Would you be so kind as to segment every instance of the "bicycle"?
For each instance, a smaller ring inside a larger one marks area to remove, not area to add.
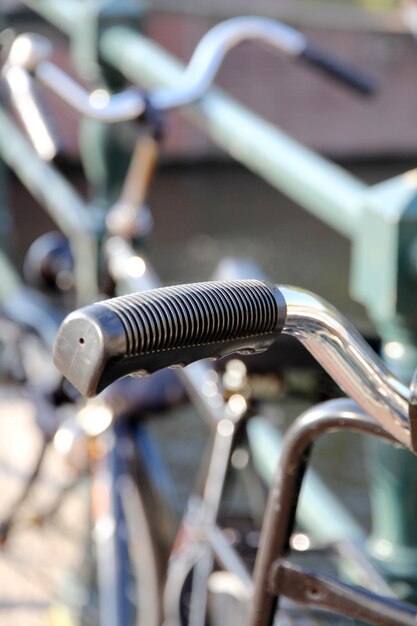
[[[277,286],[257,281],[231,281],[176,286],[123,296],[95,304],[70,314],[62,325],[56,341],[54,359],[59,370],[86,396],[93,396],[119,378],[131,374],[144,376],[165,367],[183,367],[202,358],[218,359],[232,352],[243,353],[264,351],[283,331],[298,338],[353,401],[341,400],[309,410],[288,433],[283,456],[270,492],[252,579],[237,554],[227,548],[227,540],[216,527],[216,519],[203,508],[204,515],[199,518],[198,527],[210,549],[196,560],[196,599],[191,601],[190,617],[197,613],[196,623],[205,624],[207,583],[213,564],[213,554],[228,573],[239,578],[234,590],[249,606],[249,625],[273,624],[279,595],[318,608],[331,609],[371,624],[414,624],[417,616],[417,609],[388,597],[358,588],[293,565],[288,559],[291,533],[294,527],[295,509],[311,445],[319,435],[335,430],[356,429],[412,450],[409,420],[410,392],[391,374],[347,320],[323,300],[314,295],[296,288]],[[231,438],[233,418],[217,428],[224,438]],[[198,532],[187,547],[192,551],[199,542]]]
[[[46,62],[44,62],[34,69],[35,74],[46,84],[59,90],[60,80],[62,79],[62,75],[55,69]],[[125,269],[121,271],[125,273],[124,279],[129,279],[131,285],[135,282],[132,276],[126,276],[128,264],[126,263],[129,258],[136,258],[136,255],[132,253],[128,246],[122,245],[123,246],[118,245],[117,250],[113,249],[114,258],[116,258],[118,262],[114,264],[120,272],[120,267],[123,267],[123,263],[120,262],[124,259]],[[131,115],[137,115],[144,102],[142,97],[135,94],[130,94],[127,101],[132,112]],[[91,114],[91,110],[88,107],[88,99],[84,95],[81,99],[82,104],[81,109],[85,112],[87,112],[87,108]],[[110,104],[108,109],[104,108],[99,110],[101,111],[100,115],[107,116],[109,110],[111,111],[113,103],[118,101],[113,100]],[[200,94],[201,84],[196,91],[190,90],[195,96]],[[359,80],[360,87],[367,89],[366,82]],[[122,282],[120,273],[118,274],[118,280]],[[335,68],[330,64],[331,71],[335,71]],[[213,65],[209,70],[209,72],[213,73]],[[179,104],[179,101],[174,99],[174,104]],[[328,69],[328,64],[324,63],[326,69]],[[351,79],[350,72],[348,73],[348,78]],[[300,44],[300,40],[296,38],[299,44]],[[313,57],[314,62],[318,60]],[[166,103],[161,105],[166,107]],[[71,94],[75,92],[70,90]],[[227,30],[226,27],[222,31]],[[72,96],[68,96],[70,100]],[[74,99],[78,101],[78,97]],[[108,251],[110,246],[107,246]],[[318,63],[323,62],[319,60]],[[115,243],[113,240],[112,245]]]

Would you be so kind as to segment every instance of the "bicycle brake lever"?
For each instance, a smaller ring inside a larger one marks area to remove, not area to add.
[[[62,324],[55,343],[54,362],[67,379],[85,396],[93,396],[120,377],[135,373],[142,375],[170,366],[184,366],[194,361],[206,358],[216,359],[235,352],[248,353],[265,350],[277,337],[283,328],[286,317],[285,300],[277,287],[255,280],[241,280],[226,282],[212,282],[163,288],[111,299],[84,308],[69,315]]]

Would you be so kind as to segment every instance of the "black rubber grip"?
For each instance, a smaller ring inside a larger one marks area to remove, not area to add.
[[[58,368],[81,393],[87,396],[93,396],[118,378],[131,373],[147,374],[167,366],[183,366],[203,358],[218,358],[234,352],[248,353],[266,349],[281,331],[286,317],[285,301],[278,288],[258,280],[238,280],[234,281],[200,283],[158,289],[107,300],[76,311],[64,320],[55,342],[54,361]]]
[[[354,89],[358,92],[364,95],[371,95],[376,89],[376,80],[370,75],[347,62],[336,57],[320,47],[314,44],[308,43],[299,58],[314,66],[332,78],[337,80]]]

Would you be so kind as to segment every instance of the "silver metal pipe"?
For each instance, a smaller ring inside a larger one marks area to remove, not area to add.
[[[46,161],[52,161],[57,153],[57,148],[55,140],[46,122],[45,116],[43,115],[34,93],[34,87],[32,78],[23,68],[16,66],[7,66],[3,72],[3,77],[9,89],[11,101],[35,149],[41,158]]]
[[[204,530],[207,539],[216,557],[217,561],[224,570],[235,575],[237,579],[241,582],[241,587],[247,599],[250,599],[253,592],[253,580],[245,563],[237,551],[233,548],[222,530],[217,525],[206,527]]]
[[[120,93],[112,95],[103,88],[90,93],[54,64],[48,61],[43,61],[36,69],[35,74],[39,81],[63,100],[81,115],[93,119],[109,123],[115,123],[127,120],[136,119],[145,111],[145,101],[143,96],[136,88],[128,89]]]
[[[259,40],[291,56],[299,56],[306,49],[306,39],[301,33],[281,23],[265,18],[247,16],[227,20],[213,27],[201,40],[196,48],[188,65],[179,80],[178,84],[157,90],[149,96],[151,104],[160,111],[192,103],[199,98],[209,89],[224,58],[229,50],[246,40]],[[90,93],[54,64],[43,58],[41,63],[36,63],[39,47],[45,48],[42,38],[24,34],[25,54],[24,63],[27,69],[34,70],[37,78],[49,89],[58,95],[81,115],[108,123],[138,118],[145,110],[145,102],[143,95],[137,90],[132,89],[111,95],[103,89]]]
[[[49,41],[45,37],[32,33],[17,35],[11,46],[1,72],[1,76],[7,86],[11,101],[23,125],[26,132],[39,155],[46,161],[51,161],[56,155],[58,150],[57,143],[42,105],[36,92],[36,86],[30,72],[40,63],[48,59],[52,52],[52,47]]]
[[[408,417],[409,389],[399,381],[386,367],[348,320],[324,300],[306,291],[290,287],[279,287],[287,303],[287,318],[283,332],[294,336],[306,347],[346,394],[356,401],[362,408],[399,441],[407,447],[411,446],[410,431]]]
[[[12,92],[15,96],[14,103],[17,108],[25,104],[23,98],[29,90],[33,91],[31,74],[34,74],[38,81],[58,96],[82,116],[109,123],[114,123],[138,118],[145,111],[145,100],[142,93],[136,88],[127,89],[117,94],[111,94],[103,88],[90,92],[72,78],[65,72],[49,60],[52,53],[52,46],[48,39],[35,33],[24,33],[15,38],[10,49],[5,67],[2,72],[3,76],[7,81]]]
[[[185,105],[195,101],[205,94],[211,85],[220,66],[228,51],[235,47],[241,42],[249,40],[259,40],[291,56],[298,56],[303,52],[306,46],[306,39],[301,33],[283,24],[270,19],[251,16],[245,16],[227,20],[210,29],[200,41],[193,54],[177,85],[157,90],[150,95],[150,100],[153,106],[159,110],[172,108]]]

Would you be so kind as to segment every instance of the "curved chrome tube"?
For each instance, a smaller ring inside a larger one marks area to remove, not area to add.
[[[372,88],[372,80],[367,76],[309,43],[302,33],[286,25],[271,19],[252,16],[245,16],[228,19],[218,24],[206,33],[197,46],[177,85],[158,89],[148,95],[148,100],[155,109],[164,110],[189,104],[202,97],[211,85],[220,66],[228,51],[243,41],[258,40],[292,57],[302,57],[328,74],[348,84],[363,93],[369,93]],[[58,95],[82,115],[106,122],[116,122],[136,118],[144,112],[146,105],[146,100],[141,93],[135,90],[128,90],[112,95],[102,89],[91,94],[48,60],[50,53],[50,43],[40,35],[24,34],[16,38],[9,51],[8,62],[36,75],[42,83]]]
[[[37,96],[33,79],[29,72],[49,57],[52,51],[51,43],[43,37],[35,34],[23,34],[16,37],[13,42],[1,71],[1,76],[7,86],[11,101],[37,153],[46,161],[51,161],[56,155],[58,151],[58,141],[51,127],[48,118]]]
[[[31,141],[36,151],[43,160],[51,162],[58,152],[58,142],[48,123],[47,117],[44,113],[36,97],[34,89],[33,80],[29,73],[20,67],[6,64],[2,72],[2,76],[8,88],[11,101],[25,130]]]
[[[137,118],[145,111],[145,101],[142,93],[135,89],[128,89],[118,94],[110,95],[106,90],[98,90],[90,93],[57,66],[48,60],[52,53],[52,47],[47,38],[34,33],[24,33],[15,38],[10,48],[2,74],[16,94],[14,103],[17,108],[20,104],[22,84],[31,85],[31,74],[34,74],[39,81],[68,104],[81,115],[104,122],[118,122]]]
[[[213,27],[202,39],[196,48],[179,84],[174,87],[157,90],[148,97],[153,107],[162,110],[168,109],[189,104],[201,97],[209,89],[222,62],[228,51],[245,40],[260,40],[283,52],[292,56],[299,56],[306,49],[306,40],[301,33],[285,25],[270,19],[246,16],[229,19]],[[38,35],[26,34],[18,37],[12,46],[9,56],[9,62],[28,72],[33,72],[44,85],[60,97],[79,113],[84,116],[106,122],[118,122],[139,117],[145,111],[145,99],[139,91],[131,89],[112,95],[103,90],[90,93],[54,64],[47,60],[47,40]]]
[[[410,430],[408,418],[409,389],[395,378],[352,325],[334,308],[326,302],[313,294],[296,288],[279,286],[287,305],[287,317],[283,332],[294,336],[306,347],[346,394],[356,401],[360,406],[400,442],[409,448],[411,447]]]
[[[250,16],[229,19],[215,26],[206,33],[197,46],[183,74],[181,81],[177,86],[158,90],[150,94],[150,101],[154,107],[160,110],[168,109],[189,104],[204,95],[211,85],[228,51],[235,47],[241,42],[249,40],[259,40],[291,56],[299,56],[306,47],[306,39],[301,33],[283,24],[270,19]]]
[[[145,109],[145,101],[142,93],[135,89],[128,89],[120,93],[112,95],[105,90],[98,90],[90,93],[54,64],[48,61],[43,61],[36,69],[35,74],[39,81],[62,99],[81,115],[96,120],[109,123],[115,123],[128,120],[136,119],[142,115]]]

